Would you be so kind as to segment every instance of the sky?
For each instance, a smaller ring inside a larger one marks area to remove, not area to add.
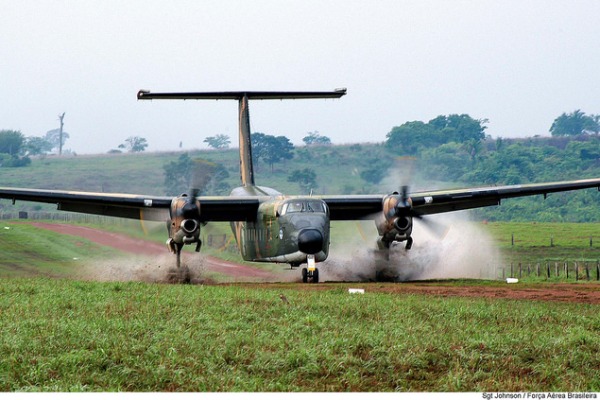
[[[0,129],[20,130],[25,136],[40,136],[59,127],[58,115],[65,113],[64,130],[71,135],[64,147],[80,154],[106,153],[134,135],[148,140],[148,151],[207,148],[204,138],[222,133],[231,137],[233,147],[237,145],[237,102],[209,100],[189,101],[170,100],[138,101],[135,96],[140,88],[154,92],[271,90],[276,91],[323,91],[347,87],[347,95],[338,100],[267,100],[250,102],[251,131],[286,136],[296,145],[310,132],[319,132],[336,144],[384,141],[389,130],[408,121],[428,121],[439,115],[467,114],[476,119],[488,119],[486,133],[494,137],[547,136],[553,120],[561,114],[579,109],[588,114],[600,114],[600,2],[595,0],[546,1],[508,0],[396,0],[392,1],[304,0],[203,1],[199,0],[102,0],[0,0]]]

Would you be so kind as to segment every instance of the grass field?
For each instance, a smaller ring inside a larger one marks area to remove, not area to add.
[[[22,223],[4,222],[0,224],[0,277],[13,277],[36,276],[61,277],[72,276],[73,272],[84,262],[101,258],[118,256],[119,252],[96,244],[84,239],[65,235],[60,235]]]
[[[600,379],[596,373],[600,363],[600,318],[597,306],[555,303],[376,294],[349,295],[344,284],[325,285],[327,290],[298,292],[291,283],[289,289],[253,289],[236,286],[205,286],[78,282],[66,280],[18,279],[0,281],[1,335],[0,389],[4,391],[537,391],[600,391]],[[279,294],[285,295],[289,303],[281,302]]]
[[[504,267],[509,271],[512,262],[515,270],[520,262],[525,270],[528,266],[533,270],[538,262],[544,268],[546,262],[550,262],[554,270],[554,262],[588,262],[591,269],[600,258],[600,225],[593,223],[506,223],[496,222],[492,223],[470,222],[475,229],[470,233],[471,237],[465,237],[465,241],[491,240],[492,246],[500,251]],[[34,275],[38,264],[41,270],[47,269],[44,264],[50,265],[53,273],[58,265],[71,265],[74,257],[79,259],[105,257],[111,254],[111,250],[93,244],[85,240],[75,240],[67,236],[61,236],[12,221],[6,221],[3,226],[0,222],[0,247],[3,251],[3,255],[0,259],[0,276],[20,276],[19,272],[26,272],[26,266],[32,266]],[[142,225],[138,221],[124,220],[107,217],[99,217],[100,222],[93,224],[88,223],[84,225],[120,233],[164,244],[166,232],[163,223],[147,222]],[[204,246],[202,252],[235,262],[244,263],[239,254],[228,223],[212,223],[203,228]],[[372,248],[377,234],[374,225],[369,221],[361,222],[338,222],[332,222],[332,247],[343,245],[350,248],[364,247]],[[278,270],[280,266],[251,263],[249,265],[264,267],[268,270]],[[424,228],[418,226],[415,230],[417,246],[421,241],[419,235]],[[216,237],[216,243],[209,245],[208,235]],[[14,230],[3,230],[4,226],[10,227]],[[188,246],[184,250],[193,251]]]
[[[598,305],[539,301],[434,296],[408,293],[375,293],[401,284],[364,282],[365,295],[350,295],[347,290],[353,284],[328,283],[308,292],[295,284],[265,285],[174,285],[133,282],[89,282],[66,279],[85,259],[107,257],[107,249],[81,239],[39,230],[25,224],[6,223],[0,227],[1,276],[0,283],[0,390],[5,391],[428,391],[600,391],[600,314]],[[539,238],[540,224],[486,224],[502,248],[527,255],[533,249],[553,250]],[[595,233],[595,225],[557,224],[542,226],[542,231],[555,232],[555,247],[564,248],[575,258],[589,249],[589,236]],[[444,286],[487,288],[506,285],[499,281],[447,281]],[[129,226],[115,225],[110,229],[130,231],[143,236],[135,224]],[[161,230],[149,229],[148,237],[163,241]],[[537,286],[535,279],[525,279],[525,285]],[[513,232],[516,238],[514,247],[509,240]]]

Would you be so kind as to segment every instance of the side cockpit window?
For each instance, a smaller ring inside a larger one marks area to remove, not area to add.
[[[306,204],[307,208],[306,206],[308,212],[312,212],[325,213],[325,206],[323,202],[321,201],[307,201]]]

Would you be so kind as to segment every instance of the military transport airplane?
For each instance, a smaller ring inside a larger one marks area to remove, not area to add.
[[[198,99],[237,100],[239,105],[239,146],[241,186],[233,190],[230,196],[215,197],[198,195],[197,188],[173,198],[141,195],[13,188],[0,188],[0,198],[36,202],[55,203],[60,210],[138,219],[167,221],[169,238],[167,242],[168,248],[176,255],[177,267],[181,269],[181,253],[184,245],[196,245],[195,250],[200,252],[201,244],[200,230],[204,224],[217,221],[229,221],[244,261],[285,263],[293,267],[308,264],[302,270],[303,282],[319,282],[319,271],[315,263],[327,260],[330,243],[330,220],[374,220],[378,231],[377,246],[379,252],[388,256],[390,245],[404,241],[407,251],[413,245],[412,232],[414,219],[424,219],[427,215],[498,205],[502,199],[534,195],[546,195],[550,193],[596,187],[600,189],[600,178],[549,183],[410,193],[405,185],[399,192],[374,195],[286,196],[271,188],[255,185],[253,167],[248,104],[249,100],[329,98],[339,98],[347,93],[344,88],[329,92],[252,92],[152,93],[148,91],[138,91],[138,100],[165,99]]]

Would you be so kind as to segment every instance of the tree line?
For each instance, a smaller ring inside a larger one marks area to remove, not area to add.
[[[330,139],[316,132],[309,132],[303,139],[305,146],[295,147],[286,136],[254,132],[252,136],[255,169],[261,173],[282,174],[304,194],[328,191],[332,183],[325,184],[319,180],[326,179],[326,169],[332,167],[347,168],[347,173],[357,176],[363,184],[357,184],[355,179],[342,182],[335,190],[344,194],[373,193],[388,189],[389,179],[383,184],[384,178],[389,177],[398,157],[404,157],[414,172],[408,181],[396,182],[396,186],[414,184],[420,180],[429,183],[417,188],[428,189],[463,186],[519,184],[600,176],[600,155],[599,116],[576,111],[558,116],[552,124],[549,137],[534,137],[522,139],[492,138],[485,134],[487,120],[473,118],[466,114],[440,115],[427,122],[411,121],[391,129],[383,143],[370,146],[352,145],[349,149],[360,157],[354,161],[343,159],[347,154],[330,146]],[[476,212],[479,217],[494,220],[534,218],[541,221],[579,221],[600,220],[600,211],[593,193],[583,191],[550,195],[544,202],[534,199],[507,200],[500,208],[481,209]],[[27,138],[18,131],[0,131],[0,166],[28,166],[30,156],[50,151],[57,146],[56,130],[41,138]],[[165,165],[165,191],[169,194],[178,194],[194,186],[192,172],[195,161],[186,156]],[[213,180],[201,185],[204,194],[228,194],[232,184],[227,170],[218,164],[209,170]],[[316,171],[311,166],[277,170],[276,166],[294,158],[318,161],[325,168]],[[230,143],[227,135],[217,135],[204,140],[212,148],[228,148]],[[139,141],[133,137],[122,145],[123,150],[134,151],[136,145],[141,143],[142,151],[147,145],[145,139]],[[434,181],[439,183],[434,187],[429,184]],[[62,137],[70,137],[64,132]]]

